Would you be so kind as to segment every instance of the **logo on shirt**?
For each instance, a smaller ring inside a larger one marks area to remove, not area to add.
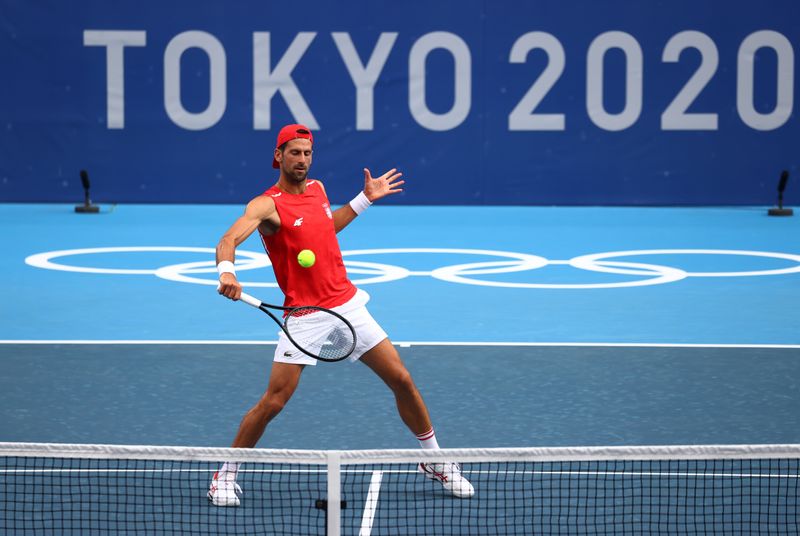
[[[293,226],[298,227],[302,225],[303,223],[303,217],[299,217],[301,218],[296,219],[293,225]]]
[[[332,213],[330,209],[330,207],[328,203],[325,203],[322,205],[326,214],[329,219],[332,219]]]
[[[282,192],[281,192],[274,194],[270,194],[270,196],[274,198],[278,197],[282,195]]]

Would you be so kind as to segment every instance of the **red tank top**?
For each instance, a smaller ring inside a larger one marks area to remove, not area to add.
[[[274,200],[281,223],[277,232],[268,236],[261,234],[265,249],[271,260],[278,285],[285,294],[284,305],[288,307],[307,305],[331,308],[344,304],[354,296],[357,290],[347,276],[336,234],[330,204],[320,184],[315,180],[308,180],[304,194],[289,194],[274,186],[263,193]],[[309,268],[302,267],[297,260],[298,253],[305,249],[313,251],[316,258],[314,265]]]

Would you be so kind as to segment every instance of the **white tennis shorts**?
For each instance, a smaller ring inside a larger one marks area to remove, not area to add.
[[[374,347],[387,337],[386,333],[368,312],[366,305],[370,298],[366,291],[359,289],[352,299],[340,306],[331,309],[342,315],[352,324],[357,336],[356,346],[352,354],[348,357],[348,361],[355,362],[365,353]],[[306,355],[295,347],[281,329],[278,333],[278,341],[273,360],[277,362],[307,365],[316,365],[318,360]]]

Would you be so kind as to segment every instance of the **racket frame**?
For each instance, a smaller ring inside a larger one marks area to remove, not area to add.
[[[239,299],[243,302],[265,313],[269,316],[276,322],[292,344],[299,350],[306,355],[315,359],[326,362],[336,362],[341,361],[350,357],[355,349],[357,342],[357,334],[351,323],[343,316],[336,312],[326,308],[317,306],[308,306],[288,307],[271,304],[262,301],[244,292],[243,291]],[[348,352],[341,357],[331,358],[325,358],[314,354],[302,347],[292,336],[286,325],[286,319],[290,317],[293,311],[304,310],[317,311],[332,315],[342,321],[350,330],[353,336],[352,344]],[[284,319],[281,319],[273,313],[270,309],[285,312]]]

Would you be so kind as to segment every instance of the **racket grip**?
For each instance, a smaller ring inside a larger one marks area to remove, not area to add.
[[[262,302],[256,298],[242,291],[240,298],[241,301],[258,309],[262,303]],[[219,291],[220,287],[218,285],[217,290]]]
[[[258,308],[261,306],[262,302],[256,298],[244,292],[243,291],[239,299],[243,302],[256,308]]]

